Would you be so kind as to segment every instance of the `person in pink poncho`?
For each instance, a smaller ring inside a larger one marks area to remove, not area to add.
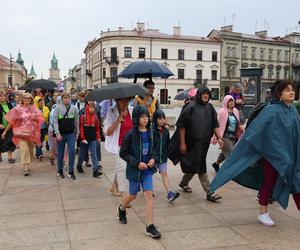
[[[219,166],[228,156],[232,150],[235,144],[243,131],[243,129],[240,123],[239,111],[235,107],[235,103],[234,98],[230,95],[226,95],[223,100],[223,106],[218,112],[217,116],[219,124],[219,135],[223,138],[224,144],[222,151],[219,155],[217,161],[212,164],[215,171],[218,172]],[[213,137],[212,142],[214,145],[217,142],[215,137]]]
[[[44,120],[42,113],[33,105],[34,101],[33,96],[29,93],[25,93],[22,97],[21,105],[16,107],[11,110],[5,115],[8,125],[5,130],[2,134],[2,137],[5,138],[7,132],[11,127],[13,131],[13,140],[14,144],[19,146],[21,157],[21,163],[24,167],[24,176],[28,176],[30,174],[29,165],[33,160],[33,149],[35,144],[39,146],[41,145],[40,136],[40,127]]]

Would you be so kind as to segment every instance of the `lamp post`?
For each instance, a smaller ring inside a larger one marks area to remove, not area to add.
[[[13,86],[13,79],[12,70],[12,66],[13,62],[12,59],[15,59],[11,56],[11,52],[10,54],[10,74],[8,80],[8,88],[12,88]]]

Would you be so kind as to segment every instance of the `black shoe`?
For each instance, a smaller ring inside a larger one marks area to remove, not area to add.
[[[83,166],[77,166],[77,172],[80,173],[84,173],[84,171],[82,167]]]
[[[217,164],[216,162],[212,164],[212,166],[217,174],[218,170],[219,172],[219,164]]]
[[[74,180],[76,180],[76,175],[75,177],[74,172],[70,172],[69,174],[68,172],[68,177]]]
[[[103,166],[102,165],[98,165],[98,170],[101,175],[103,174]]]
[[[98,178],[103,174],[97,170],[93,172],[93,177]]]
[[[91,167],[93,165],[90,163],[86,163],[85,167]]]
[[[157,239],[161,237],[161,233],[159,232],[154,224],[152,224],[146,227],[146,234],[152,237],[152,238],[156,238]]]
[[[57,173],[58,178],[62,179],[65,178],[64,173],[63,175],[63,171],[61,171]]]
[[[126,210],[122,210],[121,208],[121,204],[118,208],[119,223],[120,222],[122,224],[127,224]]]
[[[208,194],[207,195],[207,200],[212,202],[216,202],[218,200],[222,198],[223,197],[218,194],[214,193],[210,193]]]

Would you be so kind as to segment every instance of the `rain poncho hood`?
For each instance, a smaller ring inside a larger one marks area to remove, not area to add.
[[[48,107],[44,104],[42,110],[43,116],[46,123],[48,123],[49,119],[50,111]],[[39,104],[38,104],[41,99],[44,99],[41,97],[37,96],[34,98],[34,102],[37,109],[40,110]]]
[[[260,160],[264,158],[271,164],[278,173],[277,181],[273,191],[272,198],[277,201],[285,209],[288,205],[289,194],[300,193],[300,122],[294,105],[288,106],[279,101],[273,101],[266,106],[262,110],[252,122],[249,126],[242,138],[236,145],[230,155],[226,160],[211,184],[212,191],[214,191],[229,181],[234,180],[244,186],[254,189],[259,190],[262,184],[263,178],[263,174]]]
[[[206,103],[202,101],[202,96],[203,94],[207,94],[209,95],[209,99],[208,102],[211,98],[211,92],[209,88],[205,86],[202,86],[198,88],[196,96],[196,103],[197,101],[200,105],[201,104],[205,105]]]
[[[165,114],[162,110],[158,109],[159,110],[156,110],[153,116],[153,129],[157,130],[158,128],[157,123],[157,119],[161,118],[165,118],[163,119],[167,118],[165,116]]]

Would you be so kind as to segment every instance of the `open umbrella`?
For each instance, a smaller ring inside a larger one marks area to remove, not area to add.
[[[120,77],[127,78],[134,78],[135,83],[137,78],[142,78],[149,77],[147,78],[158,77],[167,78],[174,75],[166,66],[160,63],[152,61],[138,61],[130,64],[123,70],[122,70],[118,76]]]
[[[115,99],[132,97],[136,95],[143,96],[148,92],[148,90],[139,84],[125,83],[112,83],[107,86],[97,89],[93,90],[87,95],[86,100],[89,101],[98,101],[100,102],[104,100],[111,99]]]
[[[33,80],[31,81],[27,84],[19,88],[19,89],[24,90],[32,90],[40,88],[43,89],[48,90],[52,90],[58,88],[57,84],[53,81],[44,79],[36,79],[38,80]]]
[[[188,89],[187,89],[178,93],[175,97],[174,100],[184,100],[188,98],[190,98],[196,95],[197,91],[197,88],[190,88]]]

